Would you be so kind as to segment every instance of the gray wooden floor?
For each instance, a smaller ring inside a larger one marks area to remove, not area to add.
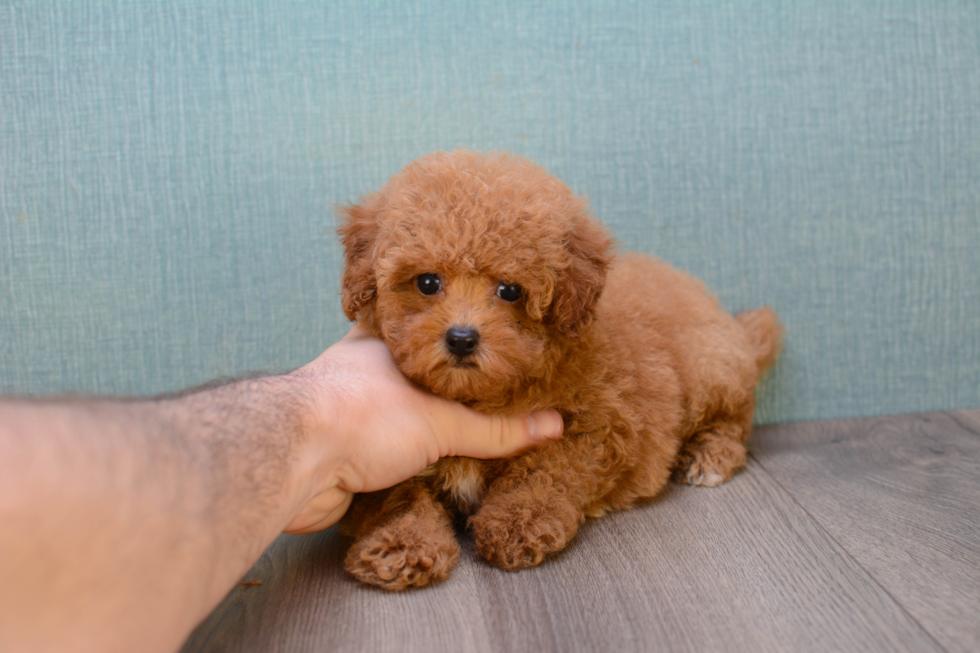
[[[980,410],[760,427],[750,441],[751,458],[746,470],[729,483],[713,489],[672,486],[660,499],[630,511],[587,523],[569,549],[537,568],[512,574],[492,568],[473,556],[471,543],[463,539],[464,554],[450,579],[438,586],[394,595],[356,584],[340,567],[346,543],[333,530],[310,536],[279,538],[245,579],[263,583],[237,587],[186,644],[184,651],[615,651],[980,651]]]

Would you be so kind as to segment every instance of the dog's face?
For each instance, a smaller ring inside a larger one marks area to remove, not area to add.
[[[611,240],[602,226],[588,215],[584,201],[574,196],[564,184],[524,159],[459,151],[450,154],[438,153],[413,162],[364,203],[346,208],[346,222],[340,229],[346,256],[343,292],[344,310],[349,319],[360,318],[385,340],[404,374],[441,396],[463,401],[490,401],[505,396],[530,379],[545,375],[556,343],[580,337],[591,323],[611,257]]]

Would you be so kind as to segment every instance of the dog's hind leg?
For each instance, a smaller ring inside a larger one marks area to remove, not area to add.
[[[682,446],[674,470],[673,478],[675,482],[708,487],[714,487],[729,480],[746,463],[747,451],[744,443],[748,435],[749,427],[733,422],[716,422],[692,435]]]
[[[347,554],[345,564],[347,571],[363,582],[391,590],[425,586],[431,582],[446,579],[459,556],[459,549],[449,514],[424,485],[412,480],[393,489],[383,501],[374,501],[369,510],[373,513],[356,528],[355,540]]]
[[[754,364],[749,371],[743,367],[743,374],[724,377],[726,382],[711,384],[718,398],[713,410],[709,409],[698,420],[700,424],[682,445],[673,473],[674,482],[713,487],[729,480],[746,463],[747,453],[745,443],[750,433],[755,401],[755,384],[775,361],[780,352],[783,330],[774,311],[767,307],[739,314],[735,320],[745,332],[746,352]],[[733,363],[728,369],[738,369]]]

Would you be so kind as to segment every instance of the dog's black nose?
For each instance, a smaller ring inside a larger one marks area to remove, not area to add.
[[[470,355],[476,350],[479,340],[479,335],[476,329],[468,328],[464,328],[453,326],[447,331],[445,339],[446,345],[450,352],[456,356],[462,358]]]

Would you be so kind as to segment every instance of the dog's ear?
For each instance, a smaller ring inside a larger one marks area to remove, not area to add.
[[[596,305],[604,287],[608,268],[613,258],[613,241],[603,226],[595,220],[586,216],[581,216],[574,220],[572,228],[567,236],[566,249],[569,256],[568,266],[559,272],[552,308],[553,320],[563,334],[578,339],[594,319]]]
[[[378,231],[377,213],[380,203],[377,196],[370,196],[360,204],[341,207],[340,212],[346,218],[338,230],[345,252],[346,265],[344,270],[342,282],[342,307],[347,318],[353,321],[364,306],[373,301],[377,290],[377,282],[375,272],[375,247]]]

